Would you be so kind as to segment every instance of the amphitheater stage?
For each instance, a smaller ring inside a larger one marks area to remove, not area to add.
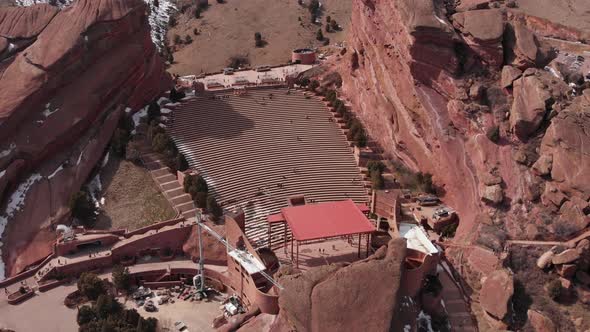
[[[184,101],[175,107],[168,128],[168,132],[193,169],[198,170],[207,181],[219,201],[227,209],[242,207],[246,214],[246,233],[254,246],[262,246],[268,243],[266,217],[286,206],[288,195],[305,194],[308,200],[320,202],[350,199],[358,203],[367,203],[369,198],[351,149],[344,135],[323,102],[315,97],[305,96],[303,92],[284,88],[257,88],[248,90],[246,95],[235,95],[233,91],[207,92],[202,95]]]

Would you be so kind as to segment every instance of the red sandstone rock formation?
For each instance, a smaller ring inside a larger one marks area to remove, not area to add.
[[[540,226],[566,220],[559,215],[574,216],[574,227],[568,227],[559,236],[569,236],[587,225],[587,214],[582,212],[584,207],[571,207],[589,201],[590,189],[585,186],[589,171],[585,151],[588,110],[584,96],[572,96],[570,87],[552,72],[541,70],[549,59],[548,45],[543,36],[555,36],[548,31],[553,27],[549,21],[542,21],[544,25],[530,23],[541,21],[509,8],[490,9],[471,11],[471,6],[488,9],[489,1],[466,3],[452,17],[437,1],[426,0],[417,2],[395,1],[354,1],[349,45],[350,51],[335,60],[335,64],[343,78],[343,93],[350,101],[371,135],[385,150],[386,156],[400,159],[411,168],[432,173],[437,184],[445,189],[445,200],[459,211],[461,223],[458,233],[459,239],[475,235],[476,215],[490,214],[512,238],[525,238],[529,236],[551,236]],[[499,126],[500,140],[497,144],[486,137],[489,129]],[[540,200],[557,202],[548,211]],[[567,142],[568,149],[557,149],[557,142]],[[491,175],[501,181],[492,184],[485,180]],[[522,74],[521,69],[542,66]],[[535,231],[521,220],[537,225]],[[571,202],[560,211],[565,201]],[[482,69],[490,73],[482,76]]]
[[[480,278],[503,265],[496,252],[503,250],[505,239],[568,239],[589,225],[590,173],[587,149],[590,118],[590,88],[568,86],[570,73],[553,64],[544,68],[553,58],[549,45],[566,48],[567,53],[590,51],[590,46],[570,41],[587,42],[588,33],[531,16],[519,10],[488,1],[461,1],[455,12],[445,7],[443,1],[357,1],[353,2],[352,21],[346,55],[336,55],[330,65],[340,73],[343,80],[342,95],[349,101],[371,136],[385,151],[385,157],[400,160],[414,170],[432,173],[447,203],[459,210],[460,224],[454,242],[475,243],[494,250],[478,247],[474,250],[453,249],[457,259],[472,276],[465,277],[479,290]],[[497,127],[500,139],[493,143],[488,132]],[[490,220],[484,229],[479,225],[485,218]],[[565,39],[558,42],[544,37]]]
[[[285,289],[280,294],[279,301],[280,311],[278,320],[288,324],[282,330],[294,328],[298,331],[401,331],[403,327],[402,321],[397,313],[400,294],[400,283],[406,246],[405,239],[396,239],[380,249],[371,257],[347,266],[329,265],[310,269],[307,273],[283,276],[279,281]]]
[[[528,310],[527,315],[530,322],[535,331],[536,332],[556,332],[557,330],[554,323],[552,322],[550,318],[539,312],[534,310]]]
[[[500,269],[493,272],[484,278],[482,284],[482,288],[480,292],[479,299],[482,307],[487,314],[491,315],[494,319],[506,322],[509,318],[508,316],[511,310],[511,301],[514,291],[514,284],[512,276],[508,271]]]
[[[102,155],[120,116],[127,107],[135,111],[163,91],[170,82],[150,37],[146,6],[142,0],[80,0],[61,12],[45,4],[22,8],[0,8],[0,34],[6,41],[0,41],[0,46],[13,43],[17,52],[8,54],[0,52],[0,56],[10,56],[0,66],[0,188],[0,202],[15,201],[12,192],[25,182],[29,184],[20,204],[7,213],[3,211],[0,215],[8,224],[2,238],[4,246],[3,258],[7,266],[7,275],[13,274],[50,253],[50,246],[54,236],[49,226],[67,214],[67,202],[71,193],[78,190]]]

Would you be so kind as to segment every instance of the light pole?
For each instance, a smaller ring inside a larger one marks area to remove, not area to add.
[[[196,217],[198,237],[199,249],[199,274],[200,281],[199,292],[202,294],[204,291],[205,276],[204,275],[204,262],[203,251],[202,232],[202,228],[201,224],[202,218],[202,214],[201,212],[198,208],[196,211]]]

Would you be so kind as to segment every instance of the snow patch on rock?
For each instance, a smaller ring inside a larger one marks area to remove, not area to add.
[[[62,170],[64,169],[63,164],[61,165],[51,174],[47,177],[49,179],[53,178],[58,173]]]
[[[159,106],[163,104],[165,105],[171,102],[170,101],[168,98],[164,97],[160,97],[157,102]]]
[[[6,157],[7,156],[16,148],[16,144],[15,143],[11,143],[8,148],[8,149],[1,151],[0,152],[0,158]]]
[[[167,0],[159,0],[159,6],[155,7],[153,4],[154,0],[144,0],[150,8],[149,22],[151,29],[151,36],[152,40],[160,52],[163,47],[169,21],[170,16],[175,12],[177,8],[175,6],[171,1]]]
[[[37,4],[40,4],[51,3],[51,1],[45,0],[16,0],[16,4],[19,6],[29,6]],[[64,8],[70,5],[73,1],[74,0],[57,0],[54,2],[56,6],[60,8]]]
[[[0,215],[0,236],[2,235],[8,223],[8,220],[14,216],[16,212],[20,210],[23,207],[27,193],[33,184],[43,178],[39,173],[35,173],[30,176],[27,180],[23,181],[9,198],[6,209],[2,215]],[[5,279],[5,267],[4,262],[0,259],[0,280]],[[0,257],[2,252],[0,248]],[[0,242],[0,247],[3,245]]]
[[[60,110],[58,109],[60,108],[51,109],[51,105],[52,104],[48,103],[44,106],[46,106],[45,111],[44,109],[43,114],[47,119],[50,116],[54,113]]]
[[[142,118],[147,116],[147,110],[149,106],[150,105],[144,107],[144,108],[137,112],[132,115],[132,119],[134,124],[134,128],[131,133],[133,135],[137,134],[136,133],[136,129],[139,125],[141,121],[141,117]]]
[[[102,198],[99,200],[98,198],[102,191],[102,186],[100,178],[100,173],[97,173],[95,177],[90,181],[87,187],[88,187],[88,192],[97,209],[101,207],[101,202],[104,202],[104,199]]]

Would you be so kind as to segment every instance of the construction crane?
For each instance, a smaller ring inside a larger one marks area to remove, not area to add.
[[[246,262],[252,262],[253,257],[251,258],[244,254],[242,250],[238,250],[231,245],[218,233],[202,222],[202,214],[198,209],[197,211],[195,220],[197,225],[199,248],[199,275],[194,278],[193,281],[194,285],[198,288],[198,293],[202,296],[206,296],[205,281],[204,260],[202,236],[202,230],[205,230],[217,240],[226,246],[227,252],[235,251],[240,259]],[[282,291],[283,287],[264,271],[259,271],[259,273],[272,284]],[[197,286],[197,280],[199,280],[199,285]]]

